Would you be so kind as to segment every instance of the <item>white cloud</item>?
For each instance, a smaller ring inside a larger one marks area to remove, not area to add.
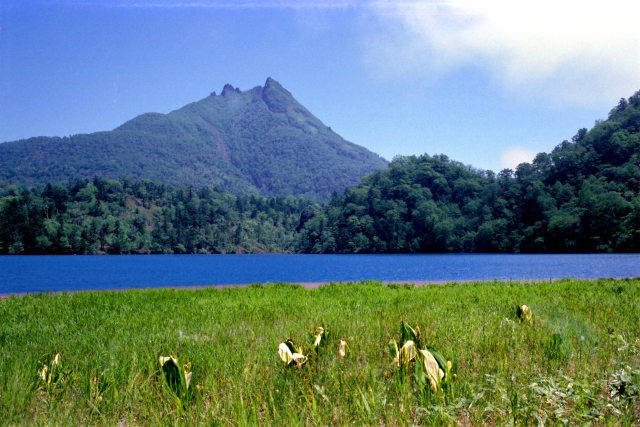
[[[521,163],[531,163],[537,154],[537,152],[529,148],[520,146],[511,146],[503,150],[500,156],[500,170],[506,169],[510,169],[515,170],[517,166]]]
[[[404,1],[400,2],[380,1],[374,7],[381,24],[366,42],[367,60],[376,65],[383,75],[406,74],[431,76],[444,73],[455,68],[472,66],[488,71],[493,78],[507,90],[528,97],[540,97],[578,105],[611,104],[623,96],[629,96],[640,88],[640,34],[638,23],[640,4],[637,0],[582,1],[568,0],[507,1],[491,0],[446,0],[442,1]]]

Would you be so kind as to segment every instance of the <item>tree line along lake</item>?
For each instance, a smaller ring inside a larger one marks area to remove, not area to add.
[[[231,255],[188,255],[52,256],[0,256],[0,294],[17,294],[21,293],[161,287],[210,286],[275,282],[316,282],[374,280],[401,282],[498,280],[544,280],[566,278],[605,278],[640,277],[640,254],[395,254],[373,255],[235,254]]]

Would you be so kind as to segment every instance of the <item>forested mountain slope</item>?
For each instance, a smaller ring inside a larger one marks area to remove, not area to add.
[[[220,95],[214,94],[167,114],[150,113],[139,116],[111,131],[77,135],[62,138],[38,137],[0,144],[0,185],[15,184],[61,183],[95,177],[118,179],[124,176],[139,180],[148,180],[179,187],[214,188],[235,194],[292,195],[320,201],[326,200],[333,192],[342,193],[346,187],[356,185],[363,176],[388,164],[385,160],[362,147],[346,141],[325,125],[294,99],[292,95],[277,82],[269,77],[265,84],[243,92],[227,84]]]
[[[290,252],[294,250],[294,244],[301,219],[311,215],[318,206],[306,199],[278,196],[269,199],[257,195],[236,196],[207,189],[193,190],[189,188],[173,189],[149,181],[111,180],[96,178],[91,181],[80,181],[63,185],[49,185],[32,188],[19,188],[13,185],[0,190],[0,254],[85,254],[108,253],[118,254],[139,253],[237,253]]]
[[[298,250],[307,252],[577,252],[640,251],[640,91],[627,100],[623,99],[610,113],[607,120],[599,122],[590,130],[582,129],[569,141],[564,141],[550,153],[540,153],[531,164],[523,163],[514,171],[505,169],[496,176],[493,172],[477,170],[443,156],[400,157],[393,160],[387,170],[376,172],[364,179],[361,184],[348,190],[343,197],[334,198],[313,218],[306,223],[298,239]]]

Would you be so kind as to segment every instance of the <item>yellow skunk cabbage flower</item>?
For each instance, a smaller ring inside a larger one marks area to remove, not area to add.
[[[161,367],[165,365],[164,364],[170,360],[177,365],[177,361],[174,357],[170,356],[159,356],[159,363]]]
[[[525,322],[530,323],[532,318],[532,314],[530,308],[526,305],[522,305],[517,308],[517,316],[521,321]]]
[[[186,367],[184,372],[185,372],[186,387],[188,390],[192,376],[192,372],[187,371]]]
[[[293,359],[292,353],[288,346],[284,343],[280,343],[278,349],[279,356],[284,363],[288,365],[289,364],[290,364]]]
[[[60,364],[60,354],[56,353],[54,357],[50,361],[49,363],[43,363],[43,368],[40,370],[39,375],[44,383],[47,385],[57,381],[59,364]]]
[[[439,384],[445,374],[439,365],[432,353],[427,350],[419,350],[423,363],[424,367],[430,383],[431,391],[436,392]]]
[[[347,345],[346,341],[341,339],[341,340],[338,341],[338,355],[341,360],[346,356],[346,349]]]
[[[416,358],[417,354],[416,347],[415,343],[411,340],[407,340],[404,344],[400,350],[399,361],[400,365],[405,366],[411,361]]]
[[[279,356],[283,362],[287,365],[292,365],[292,361],[295,366],[300,366],[306,362],[307,358],[297,349],[293,345],[293,341],[289,340],[285,343],[280,343],[278,348],[278,352]]]
[[[299,353],[293,353],[292,356],[293,360],[297,366],[299,366],[306,362],[307,358],[307,357]]]
[[[316,349],[319,346],[324,336],[325,331],[323,327],[319,326],[315,328],[315,339],[313,345]]]
[[[388,346],[395,365],[399,367],[399,373],[403,378],[407,373],[415,381],[416,389],[419,393],[436,394],[442,394],[446,400],[447,396],[453,396],[452,380],[456,378],[452,361],[448,361],[433,347],[424,344],[424,338],[416,326],[415,330],[402,319],[401,326],[401,347],[398,351],[398,344],[393,338],[389,341]]]

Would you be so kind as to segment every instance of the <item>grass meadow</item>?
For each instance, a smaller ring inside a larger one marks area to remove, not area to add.
[[[511,425],[599,424],[640,425],[640,279],[566,280],[551,282],[478,282],[419,287],[368,282],[325,285],[313,290],[290,284],[268,284],[237,288],[190,290],[161,289],[28,295],[0,300],[0,418],[4,424],[89,424],[93,425],[188,424],[243,425],[328,424],[389,425],[414,424]],[[401,320],[420,329],[423,341],[451,361],[457,379],[446,393],[420,389],[412,372],[397,369],[387,347],[391,339],[399,340]],[[192,375],[188,391],[179,400],[163,378],[157,358],[171,354],[182,364],[190,363]],[[301,367],[286,366],[278,357],[278,345],[291,337],[309,358]],[[322,324],[326,325],[327,344],[315,355],[306,335]],[[42,367],[57,353],[60,357],[53,376],[42,378]],[[516,315],[516,308],[523,303],[531,307],[532,322],[521,322]],[[346,357],[339,358],[335,344],[342,338],[348,342]]]

